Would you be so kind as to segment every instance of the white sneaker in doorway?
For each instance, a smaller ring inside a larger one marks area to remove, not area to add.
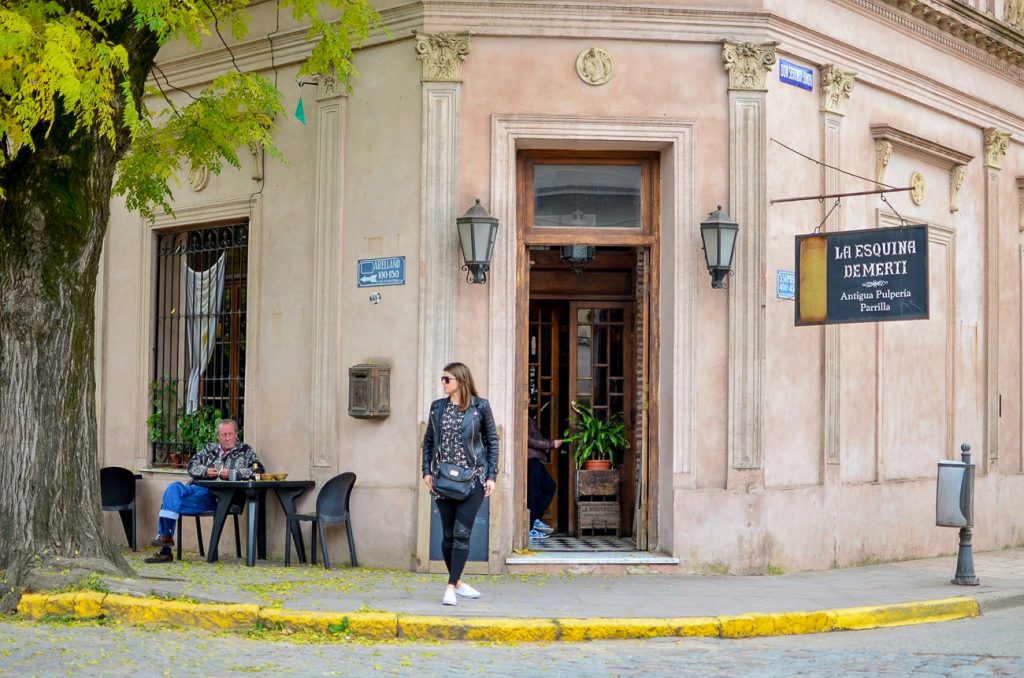
[[[459,596],[472,599],[478,598],[482,595],[479,591],[462,581],[455,589],[455,593]]]
[[[450,587],[446,587],[442,600],[442,604],[447,605],[456,606],[458,603],[456,596],[455,589]]]

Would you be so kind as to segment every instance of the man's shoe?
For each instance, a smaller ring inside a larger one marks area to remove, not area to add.
[[[169,552],[167,553],[158,553],[152,556],[145,558],[143,562],[151,564],[164,563],[168,563],[173,561],[173,554]]]
[[[547,539],[549,536],[548,534],[541,532],[535,529],[531,529],[529,533],[529,539],[538,541]]]
[[[455,606],[458,604],[454,588],[446,587],[442,600],[442,604],[446,605]]]
[[[150,545],[159,548],[167,547],[169,548],[174,546],[174,539],[169,535],[158,534],[150,543]]]
[[[455,593],[459,596],[472,599],[479,598],[481,593],[463,581],[455,589]]]
[[[539,519],[536,519],[533,524],[532,529],[546,534],[550,534],[554,532],[554,529],[543,522]]]

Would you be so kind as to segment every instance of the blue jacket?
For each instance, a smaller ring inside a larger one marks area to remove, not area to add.
[[[473,396],[462,420],[462,439],[466,452],[477,468],[482,469],[484,477],[488,480],[496,480],[499,451],[498,437],[491,408],[487,400]],[[433,475],[433,466],[434,452],[440,441],[441,422],[444,409],[449,400],[447,397],[436,400],[431,404],[422,449],[422,476]]]

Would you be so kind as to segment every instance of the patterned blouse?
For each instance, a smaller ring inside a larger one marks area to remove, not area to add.
[[[453,402],[449,401],[446,405],[442,415],[440,437],[440,443],[437,449],[437,463],[449,463],[465,468],[474,466],[467,453],[462,438],[462,426],[464,414]],[[479,468],[475,475],[479,480]]]

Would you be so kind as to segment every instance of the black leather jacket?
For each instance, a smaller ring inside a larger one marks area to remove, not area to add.
[[[473,396],[464,414],[462,425],[462,441],[468,455],[478,468],[483,469],[486,480],[496,480],[499,451],[498,437],[491,408],[487,400]],[[433,401],[430,407],[422,451],[422,476],[433,475],[432,464],[436,445],[440,442],[441,421],[444,409],[448,402],[448,397]]]

